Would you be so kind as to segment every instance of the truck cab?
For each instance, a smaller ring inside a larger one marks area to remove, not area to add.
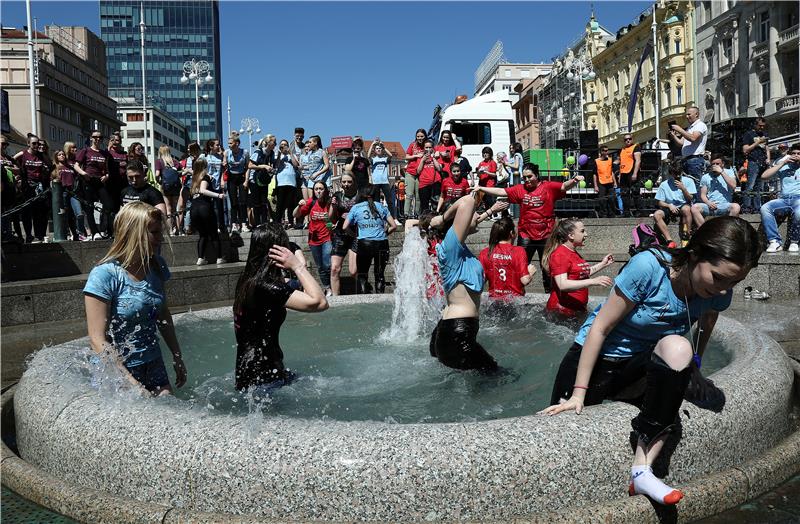
[[[442,109],[438,105],[434,112],[434,119],[428,134],[438,142],[442,131],[450,130],[462,146],[462,156],[468,160],[474,170],[482,160],[482,149],[487,146],[492,148],[495,158],[498,152],[508,153],[510,144],[515,143],[514,116],[510,95],[507,91],[503,90],[465,100],[463,96],[457,98],[454,103]]]

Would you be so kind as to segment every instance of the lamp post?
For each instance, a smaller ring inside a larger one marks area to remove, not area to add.
[[[201,85],[210,83],[214,80],[210,72],[210,64],[204,60],[198,60],[194,59],[184,62],[183,67],[183,75],[180,80],[181,84],[187,84],[189,81],[193,81],[195,85],[196,105],[196,125],[197,143],[200,144],[200,113],[199,109],[200,99],[199,89]],[[202,95],[203,100],[208,100],[208,94]]]
[[[573,57],[564,65],[568,72],[566,76],[569,81],[578,80],[580,89],[579,95],[580,113],[580,130],[583,130],[585,126],[584,117],[585,119],[584,106],[584,88],[583,84],[584,80],[595,80],[596,74],[593,70],[591,59],[587,55],[583,54],[578,57]]]
[[[252,145],[252,135],[254,131],[257,134],[261,132],[260,126],[259,122],[257,118],[249,117],[244,117],[241,122],[240,134],[248,133],[249,137],[248,146],[248,155],[252,154],[251,153]]]
[[[142,83],[142,104],[144,128],[145,157],[149,158],[149,151],[150,137],[148,132],[149,120],[146,103],[146,79],[145,56],[145,34],[146,26],[144,20],[144,10],[143,1],[140,4],[140,21],[139,25],[140,31],[140,52]]]

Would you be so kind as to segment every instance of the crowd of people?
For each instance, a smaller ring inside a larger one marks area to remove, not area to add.
[[[155,333],[160,331],[172,355],[178,388],[186,381],[187,374],[168,308],[164,284],[171,274],[158,250],[165,230],[177,234],[190,228],[200,235],[198,264],[207,250],[219,254],[219,233],[252,230],[248,260],[236,287],[233,314],[237,344],[236,389],[265,395],[295,379],[285,367],[278,334],[288,309],[317,313],[328,308],[327,295],[340,293],[344,258],[355,271],[358,293],[370,292],[369,269],[374,270],[374,290],[385,290],[384,272],[389,259],[388,237],[404,219],[406,234],[418,234],[427,241],[431,265],[447,303],[430,338],[430,354],[448,368],[493,373],[503,367],[477,340],[482,312],[481,297],[486,287],[492,303],[512,307],[538,271],[533,259],[537,256],[550,319],[582,323],[554,378],[552,405],[541,411],[544,416],[573,411],[611,399],[637,381],[646,384],[643,392],[629,401],[641,410],[632,421],[634,450],[629,491],[670,506],[684,496],[657,477],[651,467],[669,437],[680,429],[679,408],[684,399],[707,409],[722,410],[725,396],[701,375],[702,358],[718,316],[731,304],[732,290],[757,264],[765,246],[760,234],[741,217],[732,197],[739,176],[716,154],[706,166],[703,129],[691,107],[686,128],[671,124],[671,139],[684,154],[668,157],[656,195],[659,205],[653,218],[664,239],[638,246],[616,276],[598,274],[616,262],[611,252],[592,265],[579,253],[590,234],[579,219],[556,220],[555,203],[585,179],[580,173],[557,182],[543,178],[537,165],[524,162],[517,144],[500,156],[487,147],[475,171],[461,155],[456,137],[444,133],[438,145],[420,129],[406,152],[406,174],[392,186],[387,177],[390,152],[377,138],[363,157],[363,142],[355,140],[338,188],[331,188],[330,160],[317,135],[305,142],[299,127],[292,142],[267,135],[253,155],[247,155],[234,135],[224,151],[217,139],[207,142],[204,154],[194,145],[181,162],[162,149],[152,173],[138,148],[123,159],[113,139],[106,154],[99,146],[103,137],[93,133],[91,146],[76,153],[73,145],[54,155],[53,171],[66,187],[83,177],[83,193],[65,191],[63,209],[76,208],[76,225],[114,236],[109,252],[91,273],[84,290],[90,340],[95,352],[111,355],[132,384],[148,394],[166,394],[171,388]],[[762,182],[777,176],[781,181],[779,197],[760,206],[769,247],[782,244],[773,215],[792,212],[789,251],[797,251],[800,204],[800,143],[757,174]],[[606,147],[601,148],[594,175],[610,201],[620,185],[633,185],[640,174],[635,147],[629,145],[632,156],[614,170]],[[40,184],[47,178],[34,136],[16,166]],[[310,276],[301,248],[289,241],[286,228],[307,227],[309,248],[320,279]],[[493,220],[488,245],[476,257],[466,242],[485,220]],[[607,298],[594,311],[588,311],[589,287],[611,288]],[[681,243],[674,241],[667,226],[672,218],[681,221]],[[90,218],[86,203],[100,202],[100,227]],[[127,185],[119,189],[119,209],[112,206],[121,172],[111,169],[124,169]],[[42,216],[27,210],[36,235],[42,233]],[[276,194],[277,207],[273,210],[269,194]],[[121,157],[113,165],[112,147]],[[401,186],[405,199],[395,199]]]

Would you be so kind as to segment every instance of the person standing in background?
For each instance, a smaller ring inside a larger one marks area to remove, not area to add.
[[[619,154],[619,180],[618,184],[622,191],[623,209],[619,210],[622,215],[626,209],[633,215],[635,210],[633,208],[634,200],[632,196],[634,189],[634,184],[637,180],[641,162],[641,149],[639,144],[633,142],[633,136],[628,133],[624,135],[624,145]]]
[[[766,120],[762,117],[757,117],[754,124],[754,128],[745,133],[742,139],[742,151],[747,161],[747,182],[743,202],[746,212],[758,212],[761,206],[761,192],[765,188],[761,178],[763,173],[771,164],[771,154],[766,133]]]

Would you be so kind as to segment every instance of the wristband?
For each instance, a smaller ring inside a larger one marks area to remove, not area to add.
[[[573,389],[579,389],[588,390],[588,386],[573,385]]]

